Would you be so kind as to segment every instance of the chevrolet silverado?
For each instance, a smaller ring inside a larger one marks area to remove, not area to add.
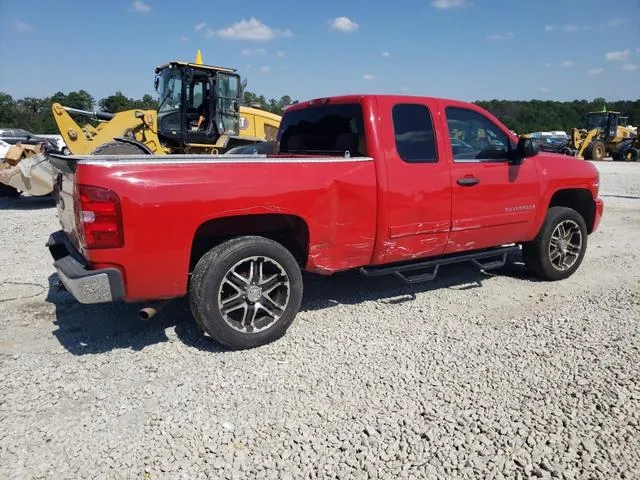
[[[61,229],[51,235],[47,244],[62,284],[80,303],[124,302],[162,302],[187,295],[196,323],[217,341],[232,348],[252,348],[284,336],[300,307],[303,294],[303,271],[326,275],[355,268],[368,277],[392,274],[409,283],[432,280],[442,265],[468,261],[485,270],[502,266],[510,253],[521,250],[525,264],[534,276],[551,281],[570,277],[582,263],[589,235],[598,228],[603,210],[597,168],[583,160],[539,151],[532,139],[516,136],[494,116],[474,104],[441,98],[385,95],[350,95],[315,99],[293,105],[285,111],[277,138],[276,153],[264,155],[192,155],[60,156],[55,159],[55,193]]]

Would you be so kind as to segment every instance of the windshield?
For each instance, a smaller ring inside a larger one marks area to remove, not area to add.
[[[283,117],[277,140],[280,142],[279,152],[286,153],[344,155],[347,150],[351,156],[366,156],[366,150],[362,112],[359,104],[337,104],[324,106],[312,107],[288,111]]]
[[[607,128],[608,113],[591,113],[587,115],[587,130],[590,130],[598,128],[603,130]]]
[[[182,76],[180,70],[167,68],[159,74],[159,84],[158,88],[159,98],[159,105],[158,110],[160,113],[178,110],[180,109],[182,92]]]

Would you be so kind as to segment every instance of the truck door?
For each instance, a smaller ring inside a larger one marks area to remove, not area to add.
[[[446,158],[442,156],[444,138],[441,131],[434,128],[436,114],[427,99],[412,99],[399,102],[391,98],[377,97],[381,123],[386,126],[388,134],[378,136],[385,156],[386,189],[382,187],[382,195],[386,195],[387,221],[380,224],[389,226],[382,234],[384,241],[378,249],[377,261],[394,262],[441,254],[446,247],[451,221],[451,184],[450,167]]]
[[[513,165],[508,162],[507,151],[515,145],[505,130],[480,111],[460,106],[446,106],[444,113],[450,146],[446,156],[451,159],[452,185],[452,228],[446,253],[483,248],[520,241],[526,238],[537,209],[539,196],[539,185],[535,159],[527,158],[521,165]]]

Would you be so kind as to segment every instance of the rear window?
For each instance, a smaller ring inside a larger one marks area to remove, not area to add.
[[[347,150],[352,157],[367,156],[361,105],[357,103],[351,104],[341,104],[312,106],[298,110],[290,110],[284,114],[278,135],[279,153],[306,154],[344,155]]]

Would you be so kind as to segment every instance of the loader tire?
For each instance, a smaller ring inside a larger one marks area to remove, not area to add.
[[[621,160],[626,161],[631,161],[635,162],[638,161],[639,155],[639,150],[636,149],[632,147],[628,147],[623,150],[620,153]]]
[[[113,141],[99,146],[90,154],[95,155],[133,155],[146,154],[147,152],[137,145],[125,142]]]
[[[594,140],[589,144],[585,150],[584,158],[596,161],[601,161],[604,159],[606,152],[606,147],[604,143],[600,140]]]

